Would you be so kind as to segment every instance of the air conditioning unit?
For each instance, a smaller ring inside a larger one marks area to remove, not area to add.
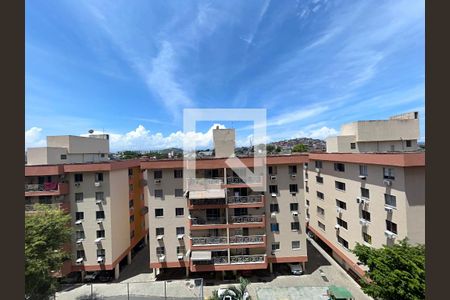
[[[272,193],[271,195],[272,197],[276,197],[278,195],[276,193]]]
[[[320,173],[320,168],[315,168],[315,171],[318,173]]]
[[[160,255],[158,258],[159,261],[161,262],[165,261],[165,255]]]
[[[83,240],[84,242],[84,238],[81,238],[77,240],[76,243],[77,244],[79,245],[82,244]]]
[[[387,179],[386,178],[383,182],[385,185],[390,186],[392,185],[392,181]]]
[[[163,240],[164,235],[159,235],[155,238],[157,238],[157,240]]]
[[[309,217],[305,218],[306,222],[309,222],[311,220],[308,218]]]
[[[308,182],[308,178],[306,178],[303,180],[307,183]]]
[[[274,251],[273,249],[271,252],[272,255],[275,255],[276,253],[275,249]]]
[[[80,183],[76,182],[75,185],[75,187],[80,187]]]
[[[338,207],[336,209],[337,213],[342,213],[342,208]]]
[[[303,169],[306,170],[308,169],[308,165],[303,165]]]
[[[292,215],[294,216],[298,216],[299,212],[298,214],[298,211],[292,211]]]
[[[394,233],[390,231],[387,230],[386,229],[385,234],[389,239],[393,239],[397,237],[398,236]]]
[[[105,238],[101,237],[94,240],[96,241],[93,241],[97,244],[98,244]]]
[[[307,204],[305,204],[305,207],[307,208],[311,207]]]
[[[161,183],[161,179],[155,179],[154,182],[156,184],[160,184]]]
[[[97,204],[101,204],[103,200],[99,199],[97,199],[95,203]]]
[[[341,229],[340,228],[340,225],[338,224],[337,224],[333,227],[337,230]]]
[[[76,261],[77,264],[81,264],[84,260],[84,259],[82,256],[80,259],[79,257]]]
[[[74,222],[76,223],[74,224],[78,225],[82,224],[83,220],[81,219]]]
[[[179,234],[176,236],[178,237],[176,238],[180,240],[184,238],[184,234]]]
[[[364,219],[360,219],[360,221],[359,221],[362,226],[368,226],[368,225],[370,222],[369,221]]]
[[[182,254],[178,254],[177,257],[179,260],[183,259],[184,255]]]
[[[394,210],[393,209],[392,207],[385,206],[385,211],[388,211],[386,212],[390,213]]]
[[[296,174],[291,174],[291,178],[294,178],[292,179],[296,178]]]
[[[276,212],[272,212],[271,215],[272,218],[276,217],[277,213]]]
[[[275,175],[271,175],[270,178],[272,180],[276,180],[277,177]]]
[[[96,223],[97,221],[97,224],[102,224],[103,223],[103,219],[97,219]]]
[[[359,175],[358,177],[361,179],[366,179],[366,176],[364,175]]]
[[[356,200],[357,203],[360,204],[362,199],[360,198],[362,197],[357,197]]]
[[[97,262],[99,263],[103,263],[104,261],[104,257],[97,257]]]
[[[96,182],[94,183],[95,187],[100,187],[101,186],[101,182]]]

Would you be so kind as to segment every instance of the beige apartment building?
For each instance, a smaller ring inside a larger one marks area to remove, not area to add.
[[[75,144],[78,148],[76,156],[67,155],[66,159],[72,163],[60,164],[36,164],[37,160],[53,162],[60,159],[51,157],[40,159],[32,155],[28,161],[31,165],[25,165],[25,208],[27,213],[33,213],[33,204],[38,203],[46,204],[61,208],[70,213],[73,232],[72,242],[66,247],[72,254],[72,260],[65,263],[60,273],[64,275],[73,272],[81,272],[83,278],[86,271],[98,271],[102,270],[113,271],[116,278],[120,275],[120,263],[125,264],[131,262],[133,250],[139,243],[147,242],[148,225],[145,216],[148,210],[143,193],[143,182],[138,160],[118,161],[84,162],[87,156],[80,152],[84,149],[100,148],[109,149],[102,146],[107,139],[89,138],[76,139],[70,136],[56,139],[68,141],[69,145],[68,149]],[[82,145],[80,141],[88,141],[86,145]]]
[[[167,268],[184,268],[187,272],[219,271],[217,275],[245,270],[273,268],[274,263],[303,263],[307,262],[303,178],[302,170],[308,155],[275,156],[267,157],[267,175],[257,174],[246,177],[245,183],[237,173],[242,174],[239,170],[235,173],[226,162],[226,157],[235,154],[226,149],[218,149],[223,144],[217,141],[224,132],[217,129],[213,132],[220,132],[214,139],[216,154],[221,157],[196,159],[195,179],[183,174],[183,160],[158,160],[140,162],[147,182],[145,193],[150,208],[149,219],[150,267],[156,269],[158,273]],[[240,158],[244,166],[256,172],[253,157]],[[264,183],[266,187],[264,191],[254,191]]]
[[[305,199],[308,229],[324,243],[335,259],[343,265],[345,269],[359,276],[364,275],[364,268],[359,265],[356,256],[350,251],[358,243],[377,248],[393,243],[406,237],[413,243],[425,243],[425,154],[420,152],[410,153],[310,153],[308,166],[304,171],[305,184],[306,188]]]
[[[390,117],[388,120],[381,120],[359,121],[342,125],[340,135],[326,138],[326,142],[327,152],[351,153],[364,152],[395,152],[414,151],[418,149],[417,141],[419,138],[419,121],[418,112],[410,112]]]

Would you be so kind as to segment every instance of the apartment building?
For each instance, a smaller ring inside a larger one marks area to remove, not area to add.
[[[140,164],[138,160],[119,161],[84,162],[87,156],[81,153],[77,153],[79,160],[74,163],[75,157],[71,158],[72,163],[60,164],[33,164],[33,158],[29,161],[32,165],[25,166],[25,209],[27,213],[33,213],[33,204],[38,203],[46,204],[61,208],[70,213],[73,235],[71,243],[65,248],[72,253],[72,260],[65,263],[60,273],[64,275],[73,272],[81,272],[82,278],[86,271],[98,271],[102,270],[113,271],[116,278],[119,276],[121,264],[131,263],[133,249],[140,243],[147,242],[148,225],[146,221],[146,216],[148,209],[144,199],[142,174],[140,170]],[[89,146],[77,145],[81,148],[91,146],[97,142],[104,143],[97,138],[88,139]],[[48,157],[50,162],[54,161],[53,157]],[[74,139],[77,143],[81,140]],[[67,140],[73,140],[69,136]]]
[[[184,268],[187,272],[217,271],[219,276],[229,272],[236,274],[240,270],[268,269],[273,270],[274,264],[293,262],[305,263],[307,259],[304,214],[303,166],[307,159],[307,155],[273,156],[267,157],[267,175],[257,173],[252,157],[240,158],[241,162],[255,173],[244,178],[243,171],[230,168],[226,161],[233,154],[229,150],[231,142],[221,143],[220,136],[228,137],[235,134],[216,129],[214,133],[215,152],[218,157],[205,159],[197,159],[194,179],[185,174],[183,160],[157,160],[140,162],[147,182],[145,193],[151,210],[149,214],[150,267],[158,273],[167,268]],[[256,191],[259,186],[266,184],[264,191]],[[227,149],[220,149],[221,144],[226,144]]]
[[[304,171],[306,189],[305,194],[306,210],[308,229],[325,244],[336,260],[342,264],[344,268],[361,277],[364,273],[364,268],[359,265],[356,256],[349,251],[358,243],[377,248],[387,245],[392,245],[395,241],[408,237],[411,243],[425,243],[425,154],[420,152],[410,153],[309,153],[309,164]]]
[[[390,117],[388,120],[379,120],[359,121],[342,125],[340,135],[327,138],[326,141],[327,152],[351,153],[364,152],[391,152],[414,151],[418,149],[417,141],[419,138],[419,119],[418,112],[410,112]]]

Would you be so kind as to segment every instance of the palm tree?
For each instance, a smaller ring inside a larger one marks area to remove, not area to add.
[[[244,296],[247,292],[246,289],[249,283],[250,282],[246,279],[240,276],[239,281],[239,286],[237,287],[233,286],[229,286],[224,293],[219,296],[218,294],[218,290],[214,290],[213,293],[212,297],[209,298],[209,300],[224,300],[226,296],[230,297],[233,300],[244,300]],[[250,300],[250,298],[247,294],[247,300]]]

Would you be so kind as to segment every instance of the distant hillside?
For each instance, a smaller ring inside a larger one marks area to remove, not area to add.
[[[322,140],[318,139],[306,138],[294,138],[296,139],[291,139],[274,142],[270,143],[272,145],[280,147],[283,149],[289,149],[289,151],[293,147],[298,144],[302,144],[306,146],[307,147],[309,152],[314,151],[325,151],[326,149],[326,142]]]

